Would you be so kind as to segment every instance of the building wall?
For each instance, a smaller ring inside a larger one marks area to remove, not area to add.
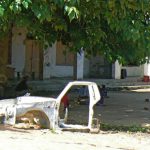
[[[72,77],[73,75],[73,66],[71,65],[60,65],[62,64],[57,65],[56,60],[56,43],[51,46],[45,50],[44,49],[44,53],[43,72],[43,78],[48,79],[54,77]],[[15,68],[15,74],[17,77],[17,72],[23,73],[22,72],[24,71],[25,63],[25,53],[26,45],[25,47],[26,34],[26,30],[21,28],[15,28],[13,29],[12,44],[12,67]],[[123,66],[120,68],[117,69],[126,69],[127,71],[127,77],[139,77],[143,76],[144,72],[144,65],[142,65],[138,67],[131,67]],[[90,60],[86,58],[84,58],[84,77],[89,77],[90,73]]]
[[[56,43],[52,45],[52,47],[47,48],[49,49],[44,50],[44,65],[43,67],[44,73],[43,77],[49,79],[47,78],[56,77],[72,77],[73,75],[73,66],[66,66],[60,65],[56,65]]]
[[[112,64],[107,61],[102,55],[96,55],[98,56],[93,57],[95,56],[91,56],[89,60],[90,60],[90,64],[89,69],[91,79],[92,78],[103,78],[108,79],[112,78]]]
[[[90,69],[89,71],[90,67],[89,69],[90,65],[90,62],[88,58],[84,58],[84,69],[83,74],[84,72],[84,77],[87,77],[87,79],[90,75]]]
[[[150,63],[145,63],[143,66],[143,77],[145,75],[146,76],[150,76]]]
[[[24,69],[25,61],[25,42],[24,44],[26,37],[26,33],[25,29],[19,28],[13,28],[12,35],[13,33],[12,38],[12,61],[11,59],[12,63],[12,67],[15,68],[15,76],[17,76],[17,72],[18,72],[22,73]]]
[[[117,60],[112,64],[112,78],[115,79],[120,79],[121,77],[121,69],[122,65],[118,63],[120,62]]]
[[[121,69],[126,69],[127,73],[127,77],[139,77],[143,76],[143,65],[139,66],[131,66],[133,67],[122,66]]]
[[[13,28],[12,45],[12,58],[11,60],[12,64],[11,64],[14,69],[15,67],[15,77],[17,77],[17,72],[19,72],[21,76],[24,71],[25,67],[25,59],[26,43],[25,45],[26,37],[26,30],[21,28]],[[57,65],[56,64],[56,43],[52,45],[54,46],[47,48],[49,49],[44,50],[43,70],[43,78],[60,77],[72,77],[73,75],[73,66]]]

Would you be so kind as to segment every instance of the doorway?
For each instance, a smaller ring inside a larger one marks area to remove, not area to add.
[[[27,40],[26,43],[25,59],[25,66],[24,73],[30,76],[33,80],[36,79],[43,79],[43,50],[42,45],[39,41],[35,40]]]

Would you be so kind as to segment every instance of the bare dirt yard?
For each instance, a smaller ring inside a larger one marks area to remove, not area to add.
[[[131,92],[110,92],[109,95],[110,98],[106,98],[105,101],[105,105],[107,106],[102,107],[96,106],[96,111],[95,113],[97,117],[100,116],[99,119],[102,121],[100,122],[106,123],[118,125],[128,125],[126,126],[133,125],[146,126],[150,125],[150,91],[148,91],[148,89],[143,90],[139,89]]]
[[[150,136],[149,134],[137,133],[129,133],[117,132],[119,133],[113,132],[101,132],[98,134],[81,133],[77,132],[66,132],[52,133],[51,131],[47,130],[15,130],[6,129],[5,127],[5,130],[1,130],[0,133],[0,150],[52,150],[62,150],[60,149],[69,150],[149,150],[150,148]]]
[[[94,110],[95,112],[94,117],[99,119],[101,123],[109,124],[114,125],[135,126],[133,125],[140,126],[149,126],[150,124],[150,93],[147,89],[143,90],[139,89],[140,90],[130,91],[123,91],[125,92],[119,91],[114,91],[108,92],[108,94],[109,98],[105,98],[104,102],[104,106],[101,106],[95,105]],[[88,116],[88,105],[77,105],[73,104],[71,108],[70,107],[69,118],[74,122],[81,122],[86,123],[83,121],[87,120]]]
[[[11,127],[5,126],[0,125],[0,150],[51,150],[49,149],[56,150],[64,149],[67,150],[150,150],[150,134],[137,132],[137,133],[124,132],[114,131],[102,131],[98,134],[83,133],[77,132],[63,132],[58,130],[56,133],[46,129],[44,130],[33,130],[15,129]],[[102,123],[106,123],[114,125],[124,125],[129,126],[134,125],[149,126],[150,122],[150,104],[149,100],[150,96],[150,92],[143,90],[144,91],[122,92],[109,92],[108,95],[110,97],[105,99],[105,106],[95,106],[95,117],[98,117]],[[86,114],[84,110],[86,110],[87,106],[70,106],[70,121],[80,122],[85,120]]]

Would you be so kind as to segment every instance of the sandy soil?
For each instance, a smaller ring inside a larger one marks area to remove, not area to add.
[[[19,130],[15,131],[9,130],[1,130],[0,133],[1,144],[0,145],[0,150],[50,150],[50,149],[54,150],[58,150],[62,149],[67,150],[149,150],[150,148],[150,135],[148,134],[136,133],[132,134],[130,133],[126,133],[118,132],[120,133],[106,132],[101,132],[98,134],[80,133],[64,132],[52,133],[51,131],[47,130]]]
[[[49,149],[56,150],[64,149],[67,150],[101,150],[99,149],[106,150],[150,150],[150,134],[138,133],[113,132],[104,132],[102,131],[98,134],[83,133],[75,132],[76,133],[69,132],[65,132],[57,131],[57,133],[53,133],[48,130],[31,130],[15,129],[10,127],[4,126],[6,127],[0,126],[0,150],[51,150]],[[150,93],[130,92],[109,92],[109,98],[105,99],[105,106],[95,106],[95,117],[98,117],[102,123],[106,123],[120,125],[120,124],[125,125],[137,125],[150,124],[150,102],[145,102],[145,98],[146,99],[150,97]],[[86,111],[87,106],[76,107],[75,105],[70,108],[70,120],[80,122],[85,120],[86,116]]]

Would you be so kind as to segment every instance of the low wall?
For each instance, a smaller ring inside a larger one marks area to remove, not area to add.
[[[121,69],[126,69],[127,73],[127,77],[138,77],[142,76],[143,72],[142,70],[142,66],[136,66],[130,67],[122,66]]]

